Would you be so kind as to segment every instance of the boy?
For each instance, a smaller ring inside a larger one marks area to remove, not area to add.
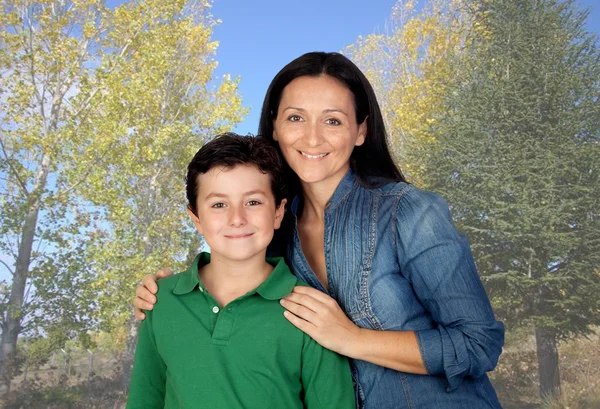
[[[304,285],[294,277],[282,258],[266,258],[266,249],[283,218],[286,201],[280,160],[277,151],[266,139],[225,134],[204,145],[189,164],[186,184],[189,214],[194,224],[211,249],[211,253],[201,253],[187,271],[158,281],[158,299],[154,309],[147,312],[140,329],[127,408],[208,408],[212,409],[259,408],[289,409],[300,408],[355,408],[355,402],[352,381],[346,359],[322,347],[286,320],[279,301],[297,285]]]

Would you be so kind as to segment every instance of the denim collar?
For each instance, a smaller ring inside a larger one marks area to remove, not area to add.
[[[356,175],[350,167],[336,188],[332,196],[326,204],[326,211],[329,211],[333,209],[343,202],[358,182]],[[297,217],[298,216],[297,212],[302,202],[302,195],[298,194],[294,199],[290,208],[291,212]]]

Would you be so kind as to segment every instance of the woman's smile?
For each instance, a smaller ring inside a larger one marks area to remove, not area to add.
[[[329,155],[329,153],[325,153],[315,154],[308,153],[303,151],[299,151],[303,157],[304,157],[311,160],[316,160],[321,159]]]

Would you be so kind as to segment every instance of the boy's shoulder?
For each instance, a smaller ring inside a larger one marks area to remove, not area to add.
[[[173,275],[163,278],[162,278],[157,281],[157,285],[161,288],[168,288],[173,289],[177,284],[180,278],[184,275],[189,274],[187,270],[182,272],[173,274]]]
[[[157,283],[158,288],[157,297],[164,298],[166,294],[173,295],[173,291],[177,288],[180,280],[189,280],[191,273],[189,269],[182,272],[178,273],[172,275],[158,280]]]

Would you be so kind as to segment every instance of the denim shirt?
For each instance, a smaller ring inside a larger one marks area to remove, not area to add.
[[[361,409],[434,408],[500,408],[496,394],[486,374],[496,366],[504,342],[504,326],[495,317],[477,272],[467,239],[458,232],[451,218],[447,203],[437,194],[420,190],[412,185],[401,182],[370,189],[360,185],[351,169],[341,181],[326,207],[324,237],[326,267],[329,291],[325,290],[310,267],[301,249],[297,228],[293,231],[293,242],[288,248],[288,259],[297,277],[335,298],[346,314],[357,326],[374,330],[415,331],[428,376],[400,372],[360,360],[350,360],[355,385],[357,404]],[[290,208],[297,218],[300,199],[296,198]]]

